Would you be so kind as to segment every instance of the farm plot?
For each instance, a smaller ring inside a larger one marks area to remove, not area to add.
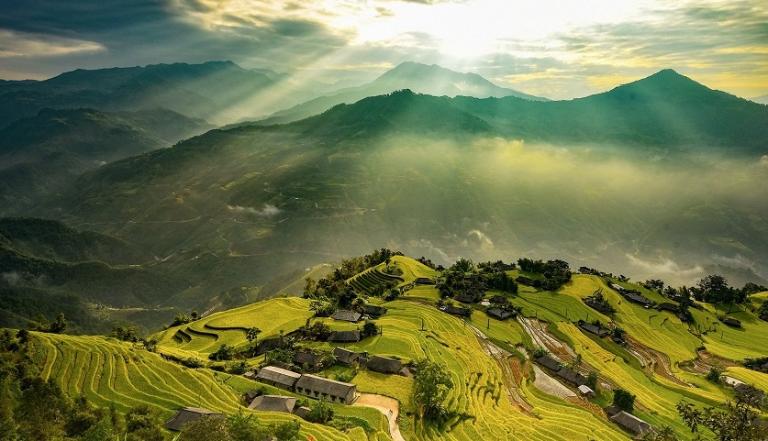
[[[248,328],[255,327],[260,329],[259,339],[277,336],[281,330],[287,333],[301,327],[313,314],[309,309],[309,300],[294,297],[290,298],[278,298],[252,304],[208,316],[192,323],[169,328],[156,336],[161,351],[179,356],[213,353],[222,343],[237,347],[247,343],[246,332]]]
[[[504,383],[504,377],[498,364],[485,353],[471,326],[430,306],[407,300],[399,300],[388,304],[389,312],[376,322],[383,328],[383,334],[347,347],[357,350],[400,357],[405,360],[428,358],[444,366],[451,376],[454,384],[446,406],[458,413],[442,430],[430,425],[423,425],[415,420],[406,400],[409,380],[395,377],[391,380],[385,377],[359,373],[355,380],[362,390],[393,396],[401,401],[404,411],[401,417],[401,430],[407,440],[444,440],[465,441],[487,439],[511,440],[516,439],[545,440],[597,439],[606,440],[624,440],[628,438],[612,425],[583,409],[565,402],[541,396],[536,399],[535,416],[524,413],[510,402]]]
[[[104,407],[114,405],[118,411],[124,412],[137,405],[147,405],[158,410],[168,417],[177,409],[184,406],[202,407],[229,414],[248,410],[240,404],[238,390],[243,389],[242,378],[203,369],[189,369],[164,360],[160,355],[136,349],[131,345],[96,336],[77,336],[31,333],[34,358],[40,367],[43,379],[53,379],[71,398],[83,395],[96,405]],[[343,441],[366,441],[365,431],[351,431],[347,434],[330,427],[302,421],[302,433],[318,440]],[[297,417],[271,412],[258,412],[258,418],[265,423],[288,421]],[[357,410],[341,411],[361,419],[364,415]],[[378,428],[383,423],[377,418],[372,418]],[[230,383],[239,386],[231,388]],[[375,439],[388,439],[384,436]]]

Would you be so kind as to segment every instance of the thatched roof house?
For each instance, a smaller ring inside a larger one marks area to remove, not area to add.
[[[366,304],[361,307],[362,312],[367,315],[373,318],[377,318],[382,316],[387,312],[387,308],[382,306],[374,305],[370,304]]]
[[[490,308],[486,310],[487,315],[499,320],[505,320],[515,315],[513,312],[507,309],[499,308]]]
[[[341,347],[337,347],[333,349],[333,354],[337,361],[338,362],[343,364],[350,365],[361,360],[364,356],[364,354],[353,351]]]
[[[370,358],[367,362],[366,367],[370,370],[381,373],[388,374],[398,374],[402,370],[403,366],[402,361],[396,359],[379,356],[375,355]]]
[[[354,384],[342,382],[308,374],[304,374],[298,381],[295,386],[295,390],[300,393],[316,398],[323,398],[332,402],[339,402],[348,404],[355,400],[356,387]]]
[[[296,404],[297,399],[293,397],[272,395],[263,395],[255,398],[253,400],[248,407],[253,410],[264,411],[279,412],[292,413]]]
[[[610,417],[611,420],[626,430],[636,435],[644,435],[652,430],[652,426],[648,423],[633,415],[624,411],[621,411]]]
[[[651,307],[654,303],[653,301],[647,298],[640,294],[633,291],[624,291],[622,294],[625,298],[631,302],[639,304],[645,307]]]
[[[593,397],[595,396],[595,393],[591,388],[586,385],[579,385],[578,388],[579,392],[582,396]]]
[[[186,407],[176,411],[178,412],[165,423],[165,427],[170,430],[176,431],[180,431],[188,424],[198,420],[203,417],[208,416],[217,416],[222,414],[202,408]]]
[[[281,387],[287,389],[292,389],[301,376],[301,374],[275,366],[268,366],[259,370],[257,377],[256,375],[257,380],[277,387]]]
[[[576,386],[586,385],[588,379],[583,375],[576,371],[570,368],[566,367],[562,367],[559,371],[556,372],[556,375],[561,378]]]
[[[337,321],[357,322],[361,320],[362,314],[356,311],[348,310],[338,310],[330,317]]]
[[[470,317],[472,310],[468,308],[461,307],[457,307],[452,305],[445,305],[439,309],[449,314],[464,317]]]
[[[297,351],[294,355],[292,360],[295,365],[312,369],[318,368],[320,365],[322,360],[322,356],[313,352],[304,350],[306,351]]]
[[[560,362],[548,354],[543,356],[538,358],[537,357],[535,361],[542,366],[550,370],[555,372],[561,369],[562,366]]]
[[[581,320],[578,321],[578,326],[583,330],[596,335],[600,337],[604,337],[610,334],[608,329],[603,327],[599,325],[594,324]]]
[[[332,332],[328,339],[329,342],[346,343],[350,343],[359,342],[361,339],[361,334],[359,330],[350,330],[348,331],[336,331]]]

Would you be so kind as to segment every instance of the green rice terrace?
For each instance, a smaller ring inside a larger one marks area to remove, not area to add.
[[[167,328],[151,337],[157,344],[150,352],[140,344],[103,336],[78,336],[32,331],[28,344],[43,379],[52,379],[70,397],[84,396],[97,406],[113,406],[122,413],[138,405],[149,405],[168,417],[181,407],[202,408],[226,414],[254,412],[265,422],[301,421],[301,440],[452,440],[622,440],[671,434],[672,438],[646,438],[690,440],[695,437],[676,407],[683,401],[697,408],[720,407],[749,393],[761,400],[753,410],[758,418],[765,418],[765,394],[768,389],[768,322],[759,318],[767,292],[750,293],[739,302],[706,302],[717,288],[736,295],[737,288],[709,287],[705,281],[690,293],[648,282],[642,284],[584,267],[577,273],[558,263],[522,260],[518,264],[458,262],[448,269],[397,254],[352,259],[319,281],[308,280],[303,291],[212,314]],[[298,400],[310,409],[320,406],[319,395],[329,401],[334,417],[312,422],[299,412],[264,410],[244,399],[249,391],[249,399],[263,394]],[[431,417],[417,391],[422,389],[426,360],[445,374],[442,400]],[[298,385],[313,375],[353,388],[351,398]],[[701,426],[698,432],[708,438],[716,435]],[[629,406],[618,398],[627,395],[633,397]]]

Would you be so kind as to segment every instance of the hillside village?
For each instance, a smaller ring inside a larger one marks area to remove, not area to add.
[[[88,338],[107,353],[139,353],[141,363],[162,364],[164,373],[151,368],[156,379],[182,372],[202,387],[228,391],[201,398],[153,383],[156,393],[139,388],[120,391],[120,397],[152,402],[166,419],[164,428],[172,433],[211,430],[208,421],[238,412],[255,412],[260,421],[299,422],[292,430],[309,439],[428,440],[450,433],[457,439],[491,439],[489,434],[504,431],[496,440],[531,435],[558,425],[561,439],[693,439],[693,433],[675,409],[689,404],[698,409],[731,401],[750,403],[746,408],[761,426],[768,380],[766,355],[768,323],[761,316],[768,295],[762,287],[733,288],[713,275],[692,288],[669,288],[660,281],[633,282],[624,277],[587,268],[572,271],[566,262],[521,259],[514,263],[459,261],[447,269],[385,249],[346,261],[320,280],[306,279],[302,296],[277,298],[209,315],[178,317],[170,327],[144,340],[124,332],[111,338],[66,336],[51,332],[31,332],[28,345],[44,376],[71,393],[82,393],[99,406],[113,401],[120,382],[136,385],[138,372],[119,373],[108,367],[122,359],[81,357],[80,339]],[[80,372],[94,372],[94,362],[112,376],[107,391],[96,376],[97,389],[82,389],[68,363],[78,364]],[[425,387],[437,401],[418,395]],[[730,300],[718,303],[705,302],[715,296]],[[537,414],[537,424],[522,424]],[[62,363],[56,352],[73,361]]]

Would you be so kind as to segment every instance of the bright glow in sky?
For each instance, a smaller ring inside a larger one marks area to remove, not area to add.
[[[77,0],[0,8],[0,78],[39,78],[77,67],[99,67],[178,61],[200,61],[227,58],[247,67],[264,67],[325,82],[361,83],[404,61],[434,63],[458,70],[476,72],[501,85],[552,98],[566,98],[598,92],[670,67],[712,87],[747,97],[768,95],[768,2],[760,0],[149,0],[134,4],[120,0]]]

